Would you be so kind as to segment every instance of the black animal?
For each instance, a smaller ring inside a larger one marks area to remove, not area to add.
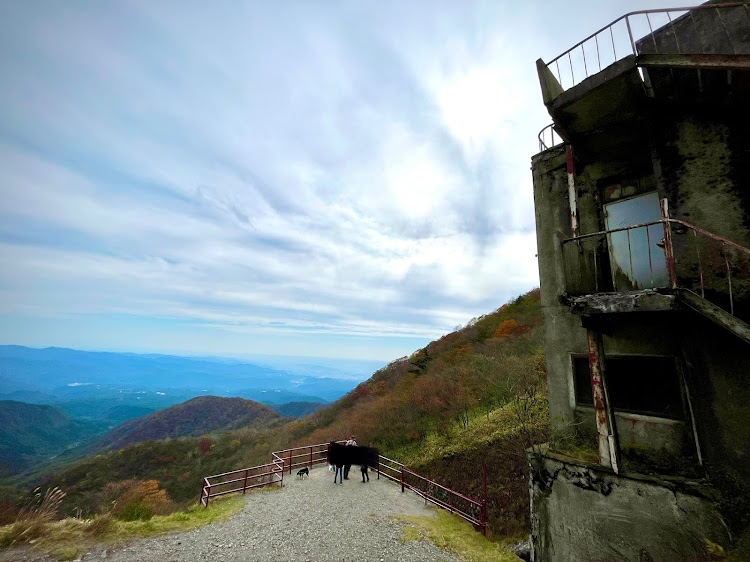
[[[333,465],[354,465],[367,466],[372,469],[377,469],[379,462],[379,452],[377,448],[354,446],[347,446],[336,443],[330,443],[328,449],[328,462]]]
[[[297,477],[299,478],[303,478],[304,476],[308,476],[309,478],[309,470],[306,466],[305,468],[303,468],[297,472]]]

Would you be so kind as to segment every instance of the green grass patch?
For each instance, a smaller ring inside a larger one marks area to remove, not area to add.
[[[118,521],[110,535],[118,541],[134,538],[139,538],[175,532],[187,532],[217,521],[224,521],[241,510],[244,505],[244,499],[238,495],[233,497],[213,499],[208,509],[196,504],[184,511],[164,516],[155,516],[147,521],[138,520],[132,521]]]
[[[472,525],[460,518],[445,511],[436,511],[435,517],[425,516],[396,516],[395,519],[406,524],[401,540],[403,541],[427,539],[438,547],[452,552],[459,558],[468,562],[518,562],[519,558],[508,550],[508,544],[504,542],[491,542],[474,529]]]
[[[76,558],[82,553],[98,545],[112,546],[130,540],[170,533],[191,531],[217,521],[224,521],[241,510],[244,505],[243,497],[235,496],[213,500],[208,509],[196,504],[183,511],[161,516],[155,516],[147,521],[123,521],[115,519],[108,515],[98,516],[89,520],[71,518],[55,521],[22,520],[0,528],[0,548],[20,546],[24,544],[31,544],[33,549],[48,552],[60,560],[71,560]]]
[[[430,459],[438,458],[448,455],[459,455],[470,449],[492,446],[494,442],[513,436],[517,436],[525,429],[529,431],[542,431],[548,424],[548,405],[546,397],[542,395],[536,395],[527,411],[519,414],[519,404],[513,402],[471,419],[466,428],[455,425],[450,434],[444,435],[433,433],[427,436],[423,443],[413,443],[393,452],[404,464],[411,465],[423,464]]]

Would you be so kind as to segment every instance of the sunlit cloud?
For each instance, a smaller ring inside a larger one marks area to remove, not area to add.
[[[486,2],[244,3],[144,2],[77,4],[41,1],[0,5],[0,196],[0,343],[208,352],[246,351],[393,359],[538,285],[529,157],[537,150],[536,133],[549,122],[538,89],[534,59],[553,56],[629,8],[632,3],[559,5]]]

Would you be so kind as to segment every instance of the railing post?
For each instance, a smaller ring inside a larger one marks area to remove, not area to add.
[[[675,265],[675,260],[672,242],[672,237],[668,204],[668,200],[665,198],[660,201],[661,218],[663,222],[664,234],[664,248],[667,265],[669,280],[670,284],[673,289],[677,288],[677,283]]]
[[[605,357],[601,333],[597,331],[591,326],[587,326],[587,335],[589,355],[589,363],[597,433],[598,448],[600,464],[612,468],[615,473],[619,475],[620,457],[616,425],[606,382]]]
[[[313,448],[311,445],[310,450],[310,469],[312,469],[313,465]]]
[[[289,473],[291,476],[292,472],[292,450],[290,450],[289,453]]]
[[[488,518],[487,509],[488,500],[487,493],[487,467],[486,463],[483,463],[483,483],[482,490],[483,494],[482,507],[481,519],[482,527],[482,531],[485,536],[487,535]]]
[[[734,316],[733,294],[731,274],[731,271],[727,253],[727,248],[726,244],[722,244],[722,249],[724,256],[726,266],[727,270],[727,276],[729,293],[730,307],[730,313]]]
[[[204,506],[204,496],[207,495],[206,486],[208,486],[208,478],[204,478],[203,485],[201,489],[201,491],[199,499],[199,503]],[[207,501],[206,499],[205,507],[207,507]]]
[[[246,492],[247,483],[248,475],[248,469],[246,469],[245,472],[244,480],[243,485],[243,496]]]
[[[405,488],[405,481],[404,468],[402,465],[401,470],[401,489],[402,493],[404,492]]]
[[[637,55],[637,51],[630,24],[629,17],[630,16],[626,14],[625,19],[628,32],[631,44],[632,50],[633,55]]]

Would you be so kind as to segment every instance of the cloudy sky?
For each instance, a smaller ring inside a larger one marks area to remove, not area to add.
[[[541,101],[534,60],[548,60],[628,10],[671,5],[664,1],[334,1],[198,2],[176,1],[8,1],[0,6],[0,343],[117,350],[223,354],[263,353],[389,360],[404,355],[538,285],[530,158],[538,149],[537,132],[550,121]]]

